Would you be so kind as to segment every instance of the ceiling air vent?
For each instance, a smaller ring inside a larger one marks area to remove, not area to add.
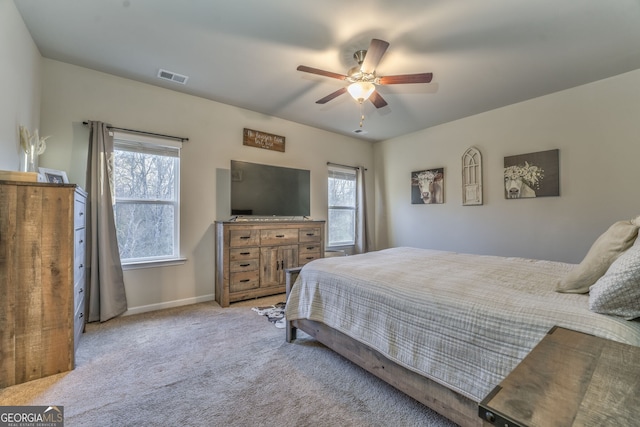
[[[177,83],[178,83],[185,85],[189,77],[172,72],[162,69],[160,69],[158,73],[157,77],[162,79],[171,81]]]
[[[367,134],[367,131],[363,129],[356,129],[352,132],[356,134],[360,134],[362,135]]]

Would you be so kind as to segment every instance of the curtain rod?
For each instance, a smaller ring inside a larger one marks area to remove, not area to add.
[[[327,165],[329,165],[341,167],[354,169],[358,169],[358,167],[356,166],[343,165],[341,164],[331,162],[327,162]],[[366,171],[369,169],[365,168],[363,169]]]
[[[135,133],[146,135],[156,136],[165,138],[178,140],[183,141],[189,141],[189,138],[179,137],[161,134],[144,131],[142,131],[130,129],[121,128],[112,126],[107,126],[107,129],[112,130],[117,130]],[[83,121],[83,125],[87,125],[90,123],[87,121]]]

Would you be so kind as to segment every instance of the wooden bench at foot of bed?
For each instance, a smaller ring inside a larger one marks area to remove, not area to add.
[[[287,321],[286,332],[286,339],[288,343],[296,339],[296,329],[300,329],[314,338],[319,342],[411,397],[456,423],[462,426],[482,426],[482,421],[478,416],[478,403],[404,367],[390,360],[377,351],[320,322],[304,319]]]

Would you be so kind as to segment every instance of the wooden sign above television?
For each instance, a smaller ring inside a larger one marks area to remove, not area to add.
[[[243,145],[251,146],[270,150],[284,152],[285,150],[285,137],[250,129],[244,128],[243,137]]]

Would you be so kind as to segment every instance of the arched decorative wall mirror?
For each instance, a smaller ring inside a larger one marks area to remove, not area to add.
[[[462,157],[462,187],[463,205],[483,205],[482,188],[482,157],[480,151],[473,146],[465,151]]]

